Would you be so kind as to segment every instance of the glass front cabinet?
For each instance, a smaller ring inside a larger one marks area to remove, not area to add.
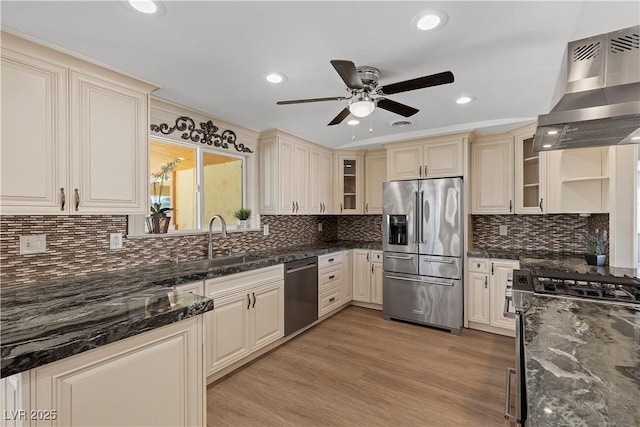
[[[363,199],[364,195],[363,186],[363,176],[364,159],[362,155],[354,155],[340,154],[337,156],[339,176],[337,182],[339,187],[337,192],[338,198],[336,205],[336,213],[341,214],[359,214],[363,213]]]
[[[515,148],[515,213],[526,214],[541,214],[547,212],[546,187],[546,153],[533,151],[533,145],[535,130],[535,124],[531,124],[517,129],[511,132],[514,138]]]

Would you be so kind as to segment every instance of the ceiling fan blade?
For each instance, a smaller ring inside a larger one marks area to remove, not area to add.
[[[435,86],[439,85],[448,84],[454,82],[454,76],[452,72],[448,71],[431,75],[404,81],[380,87],[378,92],[387,95]]]
[[[389,99],[383,98],[377,99],[377,105],[378,107],[405,117],[409,117],[417,113],[419,110],[401,103]]]
[[[347,109],[349,108],[345,108],[327,125],[330,126],[338,124],[340,124],[348,115],[349,117],[350,111]]]
[[[349,99],[348,97],[327,97],[325,98],[315,98],[295,100],[283,101],[279,101],[278,100],[277,105],[287,105],[292,104],[309,103],[313,102],[332,101],[337,101]]]
[[[330,60],[331,63],[342,79],[347,86],[351,89],[363,89],[364,87],[363,83],[359,76],[355,65],[352,61],[342,60]]]

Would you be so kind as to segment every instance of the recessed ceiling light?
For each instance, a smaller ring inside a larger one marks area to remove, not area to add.
[[[286,76],[284,74],[276,72],[271,72],[273,73],[268,73],[265,77],[265,78],[268,82],[276,84],[281,83],[286,80]]]
[[[129,5],[139,12],[147,14],[152,14],[157,12],[158,8],[155,2],[151,0],[129,0]]]
[[[459,104],[466,104],[472,101],[473,99],[473,98],[466,96],[462,96],[457,99],[456,98],[456,103]]]
[[[545,144],[544,143],[543,148],[551,148],[552,146],[552,144]]]
[[[449,18],[445,12],[438,10],[430,10],[422,13],[413,18],[411,26],[421,31],[428,31],[443,27]]]
[[[359,121],[355,119],[352,119],[347,122],[348,125],[353,126],[358,125],[360,122]]]
[[[548,131],[547,134],[550,135],[554,135],[558,134],[558,131],[554,130],[550,131]]]

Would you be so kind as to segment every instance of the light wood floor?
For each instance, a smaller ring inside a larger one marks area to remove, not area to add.
[[[394,321],[384,321],[381,312],[352,306],[211,386],[207,394],[208,426],[449,426],[509,426],[503,419],[505,369],[514,365],[514,339],[468,329],[459,336],[435,329]]]

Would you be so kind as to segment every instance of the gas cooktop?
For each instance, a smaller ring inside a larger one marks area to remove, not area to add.
[[[600,300],[640,304],[640,281],[634,278],[581,274],[575,274],[551,271],[547,272],[539,271],[533,273],[527,270],[515,270],[514,275],[514,289],[518,290],[531,291],[538,294],[558,295]]]

